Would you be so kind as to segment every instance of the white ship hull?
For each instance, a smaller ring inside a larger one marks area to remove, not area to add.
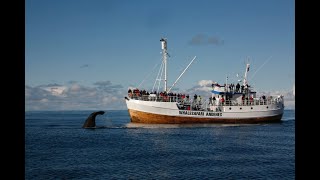
[[[126,102],[129,113],[130,114],[131,122],[140,123],[163,123],[167,124],[186,123],[248,123],[271,122],[280,121],[282,117],[284,108],[282,102],[272,104],[262,105],[255,105],[233,106],[219,106],[221,111],[215,111],[207,110],[203,111],[187,110],[179,110],[177,106],[176,102],[167,102],[145,101],[138,100],[132,99],[127,99]],[[219,107],[217,106],[210,106],[209,109],[213,107]]]

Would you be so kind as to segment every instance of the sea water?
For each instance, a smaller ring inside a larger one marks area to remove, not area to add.
[[[285,110],[281,123],[268,123],[245,125],[234,124],[230,125],[204,124],[182,125],[158,125],[130,123],[130,118],[127,110],[106,110],[104,115],[97,115],[96,120],[96,129],[83,129],[82,127],[87,117],[94,111],[31,111],[25,113],[25,179],[140,179],[295,179],[295,110]]]

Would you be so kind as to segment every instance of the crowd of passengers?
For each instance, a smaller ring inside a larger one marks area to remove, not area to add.
[[[150,94],[153,94],[157,96],[155,97],[164,101],[179,101],[184,100],[189,101],[189,95],[187,94],[169,92],[170,93],[164,92],[160,92],[154,91],[150,93],[148,91],[144,90],[135,89],[133,90],[129,89],[128,92],[128,96],[131,98],[137,98],[139,97],[145,100],[147,100]]]
[[[129,89],[128,92],[128,96],[131,98],[139,98],[143,100],[148,100],[150,94],[153,94],[157,97],[153,100],[158,99],[162,101],[177,102],[188,102],[190,101],[189,96],[188,94],[176,93],[168,92],[170,93],[163,92],[159,92],[155,91],[151,93],[145,90],[133,89],[134,90]],[[209,97],[209,101],[208,104],[211,105],[232,105],[230,101],[230,97],[228,96],[224,97],[224,95],[217,96],[219,97]],[[244,93],[242,96],[242,104],[245,105],[253,105],[254,101],[253,96],[248,97]],[[202,97],[199,95],[195,94],[193,98],[193,103],[196,103],[200,105],[202,104]],[[267,96],[263,95],[260,98],[260,104],[265,104],[266,102],[266,97]],[[268,97],[271,98],[271,97],[272,96]]]
[[[212,83],[212,88],[216,87],[214,86],[220,87],[224,87],[224,89],[226,92],[241,93],[246,93],[246,91],[244,91],[250,87],[248,84],[246,86],[242,85],[241,86],[238,82],[235,86],[233,83],[229,84],[220,85],[217,83]]]

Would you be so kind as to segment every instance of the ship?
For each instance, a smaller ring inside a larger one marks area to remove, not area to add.
[[[212,83],[212,89],[208,93],[208,99],[195,94],[193,97],[186,93],[181,93],[171,92],[172,88],[192,63],[196,57],[195,56],[169,89],[167,85],[167,59],[169,55],[167,51],[167,38],[161,38],[162,59],[161,76],[159,76],[160,69],[156,80],[164,83],[163,91],[159,92],[159,85],[157,92],[153,86],[151,92],[136,88],[128,88],[128,94],[125,98],[126,105],[130,116],[130,121],[133,123],[158,124],[189,124],[201,123],[240,124],[247,123],[245,124],[259,123],[280,122],[284,111],[284,99],[283,95],[263,95],[257,96],[257,93],[254,89],[248,82],[248,74],[251,63],[246,63],[243,79],[238,80],[237,84],[227,82],[227,78],[225,84],[220,84],[216,82]]]

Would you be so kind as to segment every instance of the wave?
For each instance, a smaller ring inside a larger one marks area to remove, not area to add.
[[[289,117],[287,118],[282,118],[281,121],[295,121],[295,117]]]

